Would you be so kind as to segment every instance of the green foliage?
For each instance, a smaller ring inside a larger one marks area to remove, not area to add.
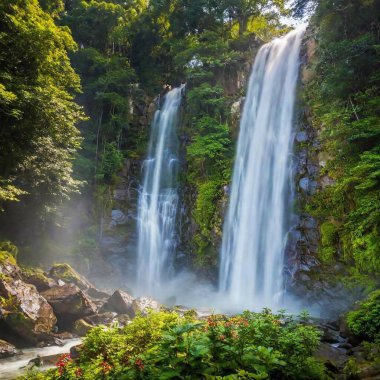
[[[79,78],[72,69],[67,53],[77,48],[67,28],[57,26],[51,17],[41,9],[37,0],[0,2],[0,16],[2,20],[0,32],[0,116],[2,149],[0,154],[1,200],[17,200],[20,195],[26,194],[33,199],[39,198],[42,206],[52,207],[78,189],[80,182],[72,178],[72,164],[73,154],[79,146],[81,139],[75,125],[84,118],[81,108],[73,102],[73,94],[80,90]]]
[[[319,341],[319,334],[313,327],[301,325],[298,321],[280,314],[271,314],[269,310],[265,310],[261,313],[246,312],[240,316],[229,317],[218,315],[211,316],[205,321],[199,321],[190,316],[181,317],[174,313],[169,312],[149,313],[147,317],[138,317],[123,329],[99,327],[93,328],[86,337],[78,359],[74,361],[66,356],[61,358],[58,364],[59,368],[45,373],[43,379],[118,379],[263,379],[271,378],[292,379],[325,379],[324,370],[312,357]],[[32,375],[24,379],[34,379]]]
[[[320,228],[321,234],[321,242],[320,257],[325,264],[330,264],[336,260],[336,255],[338,239],[337,227],[333,223],[325,221],[327,222],[321,224]]]
[[[314,65],[315,77],[307,87],[308,96],[314,117],[313,124],[321,127],[322,150],[330,157],[323,172],[334,180],[333,184],[318,192],[308,206],[309,211],[322,221],[322,259],[328,262],[338,258],[352,267],[352,271],[370,276],[380,273],[380,211],[378,204],[380,193],[380,131],[378,127],[380,123],[379,107],[380,101],[380,78],[378,74],[380,66],[379,27],[369,28],[368,25],[374,25],[380,14],[380,8],[376,2],[345,0],[337,4],[322,0],[318,4],[313,23],[320,25],[316,55]],[[330,220],[337,226],[335,233],[331,229]]]
[[[27,194],[27,192],[20,189],[13,185],[12,185],[10,180],[1,180],[0,178],[0,211],[4,211],[1,207],[1,203],[8,201],[18,201],[20,200],[19,196]]]
[[[187,155],[191,163],[191,167],[197,174],[197,178],[201,177],[208,178],[218,176],[228,182],[230,173],[229,165],[231,165],[232,149],[232,144],[229,129],[227,124],[219,124],[216,119],[209,116],[204,116],[198,120],[195,126],[196,134],[192,143],[187,146]]]
[[[196,204],[194,212],[194,216],[195,220],[198,224],[200,226],[201,232],[204,236],[209,236],[211,229],[213,225],[213,218],[216,211],[217,207],[216,201],[220,198],[220,183],[213,181],[209,181],[201,184],[198,188],[198,192]]]
[[[2,149],[0,155],[0,204],[15,221],[22,217],[25,229],[30,229],[33,236],[47,233],[47,226],[65,224],[59,221],[59,208],[79,190],[94,198],[93,207],[94,220],[101,220],[114,201],[111,195],[124,159],[139,160],[144,155],[148,137],[146,115],[147,106],[166,84],[174,85],[187,80],[188,98],[185,134],[189,136],[191,143],[187,150],[190,166],[184,182],[199,191],[204,210],[211,209],[206,200],[220,201],[222,186],[229,180],[232,156],[232,146],[229,121],[229,109],[232,101],[227,94],[225,79],[243,65],[247,55],[251,51],[255,33],[271,36],[283,30],[278,17],[284,11],[282,0],[265,1],[163,0],[18,0],[0,3],[0,16],[4,21],[0,27],[0,116]],[[204,224],[208,224],[209,232],[194,237],[205,246],[210,246],[210,228],[220,231],[219,226],[211,226],[210,220],[220,225],[220,217],[208,215]],[[214,187],[214,195],[202,196],[208,181],[220,184]],[[73,100],[75,95],[89,117],[86,121],[80,108]],[[22,200],[8,209],[9,201]],[[42,225],[34,223],[37,214]],[[6,216],[7,224],[16,225]],[[82,244],[87,253],[90,245]],[[13,237],[15,231],[6,231]]]
[[[347,323],[350,330],[357,336],[368,340],[373,341],[380,338],[380,290],[372,292],[367,299],[361,302],[358,309],[353,311],[349,312],[347,316]]]
[[[98,179],[101,179],[108,183],[114,179],[116,174],[120,171],[123,161],[123,155],[117,148],[114,144],[107,144],[104,148],[103,158],[97,176]]]

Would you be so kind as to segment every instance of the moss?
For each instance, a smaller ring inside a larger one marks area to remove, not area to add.
[[[210,232],[213,220],[217,207],[216,203],[220,196],[220,190],[221,184],[217,181],[209,181],[204,183],[203,183],[198,186],[198,194],[196,202],[196,206],[194,212],[195,220],[200,227],[203,234],[207,236]]]
[[[21,267],[22,273],[21,271],[22,279],[27,283],[29,283],[35,285],[38,291],[44,291],[50,288],[52,283],[54,283],[52,280],[47,277],[42,269],[38,268],[35,268],[23,266]]]
[[[0,273],[0,280],[3,281],[8,282],[12,280],[12,278],[11,277],[6,275],[2,273]]]
[[[5,251],[0,251],[0,265],[3,264],[8,263],[13,265],[17,265],[17,263],[15,257],[10,254],[9,252]]]
[[[216,214],[218,210],[217,203],[221,196],[221,190],[220,192],[221,185],[219,181],[211,180],[210,181],[203,183],[198,186],[198,193],[194,211],[194,218],[199,228],[198,232],[194,236],[193,241],[196,247],[197,258],[197,262],[199,262],[199,256],[204,256],[211,251],[213,251],[211,246],[212,232],[218,223],[218,219]],[[211,256],[207,261],[211,264],[214,260]],[[201,265],[205,263],[201,260]]]
[[[319,252],[319,257],[324,264],[330,264],[334,262],[337,250],[337,245],[339,241],[338,228],[331,222],[327,221],[320,225],[321,239],[321,246]]]
[[[50,270],[49,274],[54,278],[63,280],[64,282],[77,284],[76,285],[82,290],[88,288],[84,279],[81,278],[81,277],[69,264],[65,263],[58,263],[53,266]]]
[[[4,241],[6,242],[0,242],[0,251],[3,251],[7,252],[15,258],[17,258],[18,252],[18,248],[10,242],[8,241]]]
[[[14,296],[11,295],[11,296],[7,298],[3,297],[0,297],[0,303],[1,309],[2,309],[8,312],[16,312],[19,308],[19,303],[18,299]],[[7,314],[5,313],[4,313],[6,318]]]
[[[34,268],[25,266],[21,266],[22,270],[22,274],[26,277],[30,278],[34,278],[38,279],[42,281],[48,281],[48,279],[44,272],[41,268]]]
[[[336,226],[332,223],[330,222],[326,222],[321,225],[320,230],[321,228],[321,241],[323,245],[323,246],[327,246],[336,244],[338,235]]]

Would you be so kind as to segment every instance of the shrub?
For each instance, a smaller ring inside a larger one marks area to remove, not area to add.
[[[93,380],[100,379],[192,379],[308,379],[325,379],[323,366],[316,362],[312,356],[319,342],[319,334],[314,327],[302,325],[299,321],[281,314],[272,314],[268,309],[260,313],[245,312],[241,315],[230,317],[222,315],[214,315],[205,320],[197,320],[192,313],[182,317],[173,312],[149,313],[147,317],[138,316],[131,324],[122,329],[115,326],[110,328],[98,327],[91,330],[85,339],[79,358],[75,361],[67,356],[61,358],[57,364],[58,368],[45,373],[43,379],[71,380],[80,378]],[[25,377],[29,380],[36,377]]]
[[[359,337],[372,341],[380,337],[380,289],[371,293],[366,300],[361,303],[358,309],[353,311],[349,312],[347,318],[347,322],[348,326],[352,333]]]

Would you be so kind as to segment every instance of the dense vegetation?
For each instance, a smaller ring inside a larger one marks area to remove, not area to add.
[[[1,21],[0,34],[0,119],[1,127],[0,136],[1,142],[0,165],[0,200],[2,208],[7,208],[5,201],[14,201],[22,197],[31,217],[27,226],[32,227],[36,218],[46,218],[49,209],[53,209],[72,193],[78,191],[80,182],[73,177],[73,160],[75,151],[79,147],[81,140],[76,124],[85,118],[81,108],[74,101],[74,95],[80,91],[80,79],[73,69],[67,52],[76,50],[77,46],[67,28],[58,27],[50,16],[44,12],[36,1],[15,1],[11,2],[1,1],[0,6]],[[17,210],[19,218],[21,210]]]
[[[197,253],[198,263],[216,264],[216,247],[215,234],[220,237],[221,215],[217,205],[224,197],[222,189],[229,182],[233,152],[233,124],[230,117],[231,103],[241,94],[232,89],[236,75],[252,57],[260,42],[286,31],[279,21],[279,15],[286,13],[283,1],[226,1],[216,2],[211,0],[119,1],[88,0],[84,1],[38,0],[1,2],[2,33],[1,112],[3,148],[1,154],[1,203],[5,211],[0,217],[4,226],[0,231],[4,238],[13,240],[21,246],[21,255],[40,261],[39,251],[47,251],[52,257],[79,253],[88,260],[98,249],[103,220],[113,206],[113,189],[120,179],[118,175],[126,160],[141,160],[145,155],[149,124],[147,113],[148,106],[167,84],[174,86],[186,81],[188,94],[183,125],[188,165],[181,185],[194,195],[189,212],[197,227],[194,238],[188,242],[190,252]],[[73,222],[81,226],[66,240],[73,240],[74,244],[58,246],[54,237],[67,234],[65,230]],[[82,215],[68,213],[82,199],[86,200],[86,212]],[[85,197],[74,196],[79,189]],[[71,204],[66,201],[73,197]]]
[[[11,240],[19,246],[20,256],[42,262],[50,255],[65,260],[69,254],[88,262],[99,252],[105,217],[115,205],[114,191],[121,179],[121,169],[132,167],[130,174],[139,179],[141,162],[145,154],[151,113],[169,87],[186,82],[186,93],[179,132],[183,165],[181,172],[181,197],[187,213],[186,253],[193,267],[208,274],[216,267],[224,208],[227,201],[241,100],[245,93],[244,83],[255,53],[263,43],[290,30],[280,22],[289,12],[282,0],[0,0],[0,240]],[[359,283],[373,292],[347,315],[348,330],[368,351],[368,360],[378,363],[380,333],[380,224],[380,2],[375,0],[296,0],[293,11],[296,16],[313,9],[309,33],[316,46],[309,63],[311,75],[302,93],[311,126],[318,136],[318,146],[310,141],[320,162],[319,184],[325,182],[314,195],[305,200],[304,211],[317,219],[320,236],[318,259],[328,271],[340,271],[347,285],[354,287]],[[244,379],[326,379],[325,368],[313,358],[320,336],[316,329],[283,314],[273,314],[266,310],[261,313],[245,313],[236,317],[212,316],[206,321],[197,319],[190,313],[182,317],[169,311],[137,318],[124,329],[96,327],[87,335],[78,360],[63,356],[56,370],[28,375],[27,379],[166,379],[175,378]],[[16,248],[9,243],[0,243],[0,260],[15,264]],[[74,235],[63,244],[58,241],[59,232],[73,223]],[[356,379],[358,371],[353,358],[346,366],[346,375]],[[67,210],[76,206],[85,201],[85,213],[80,209],[70,221]],[[1,297],[0,303],[9,308],[20,307]]]
[[[217,315],[211,316],[205,321],[197,320],[190,311],[184,318],[173,312],[150,313],[145,317],[136,317],[133,322],[121,330],[116,327],[106,329],[100,326],[91,330],[85,340],[78,359],[74,360],[68,355],[63,355],[57,364],[58,368],[46,374],[30,374],[27,379],[124,379],[265,379],[269,377],[275,379],[326,379],[325,368],[312,357],[319,341],[319,334],[315,328],[303,325],[300,321],[281,314],[273,315],[267,309],[261,313],[253,313],[247,312],[241,315],[229,318]]]
[[[320,258],[327,264],[338,262],[348,264],[350,275],[360,278],[364,275],[371,281],[376,279],[380,272],[380,210],[379,206],[380,188],[380,79],[379,75],[380,61],[380,27],[379,23],[380,5],[378,1],[354,1],[344,0],[339,2],[322,1],[318,2],[313,24],[318,26],[318,43],[314,61],[314,79],[307,86],[307,102],[310,106],[313,118],[313,126],[319,130],[322,144],[320,150],[327,159],[321,175],[327,175],[333,179],[333,184],[318,192],[308,205],[308,210],[321,221],[321,241]]]

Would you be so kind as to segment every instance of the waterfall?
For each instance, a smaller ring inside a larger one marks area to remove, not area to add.
[[[156,112],[152,124],[148,155],[143,164],[143,184],[139,197],[138,220],[138,247],[137,270],[137,286],[139,291],[152,295],[157,295],[164,283],[165,278],[169,277],[172,270],[172,260],[176,245],[175,229],[178,203],[177,180],[179,163],[178,156],[179,143],[176,132],[183,86],[172,90],[166,94],[162,109]]]
[[[304,28],[300,28],[265,45],[259,50],[253,66],[241,121],[236,157],[233,174],[229,207],[225,221],[222,246],[219,287],[221,292],[228,297],[231,307],[242,308],[279,307],[283,286],[283,258],[286,241],[287,221],[291,207],[290,190],[292,186],[291,159],[293,140],[293,113],[300,61],[300,47]]]

